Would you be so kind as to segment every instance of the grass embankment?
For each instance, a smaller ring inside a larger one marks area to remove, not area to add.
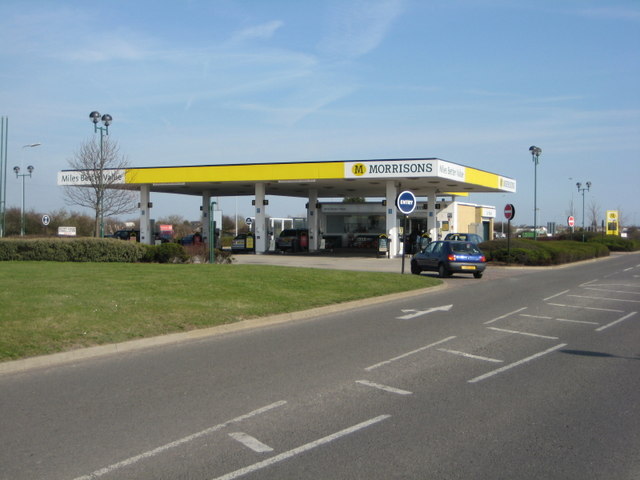
[[[271,266],[225,265],[23,262],[0,262],[0,361],[4,361],[79,348],[207,327],[275,314],[302,310],[320,306],[431,286],[439,284],[439,280],[422,276],[296,268]]]

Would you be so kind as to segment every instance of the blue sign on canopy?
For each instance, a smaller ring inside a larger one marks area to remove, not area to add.
[[[415,195],[409,191],[402,191],[398,196],[396,200],[396,206],[401,213],[408,215],[413,212],[416,207],[417,203]]]

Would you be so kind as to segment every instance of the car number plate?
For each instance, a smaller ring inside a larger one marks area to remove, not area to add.
[[[474,270],[477,268],[474,266],[465,266],[467,265],[460,267],[464,270]]]

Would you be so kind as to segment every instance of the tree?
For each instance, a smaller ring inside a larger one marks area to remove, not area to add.
[[[597,202],[593,198],[588,207],[588,217],[590,220],[590,225],[593,231],[597,231],[598,229],[599,219],[602,219],[601,209]]]
[[[84,142],[68,163],[72,170],[83,172],[83,185],[69,185],[65,186],[66,203],[92,209],[95,213],[95,236],[100,236],[101,224],[105,216],[125,214],[135,211],[135,192],[124,189],[119,175],[110,175],[111,172],[116,173],[125,169],[129,166],[128,161],[120,153],[118,143],[105,137],[101,145],[96,140]]]

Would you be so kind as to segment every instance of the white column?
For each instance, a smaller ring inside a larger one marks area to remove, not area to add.
[[[310,189],[308,199],[307,223],[309,231],[309,250],[310,252],[318,250],[320,245],[318,211],[317,205],[318,201],[318,193],[317,189]]]
[[[265,253],[268,249],[268,235],[266,222],[265,201],[265,185],[262,183],[256,183],[255,188],[255,217],[254,230],[256,246],[256,254]]]
[[[386,205],[385,209],[386,225],[386,229],[387,235],[390,241],[389,249],[391,258],[396,257],[400,254],[400,245],[401,243],[398,237],[397,218],[397,211],[395,203],[398,193],[396,185],[394,181],[386,181]]]
[[[154,243],[153,232],[151,231],[150,212],[151,205],[150,198],[150,185],[141,185],[140,190],[140,243],[151,245]]]
[[[437,225],[436,210],[435,206],[436,202],[436,188],[428,190],[427,195],[428,193],[427,206],[427,230],[429,237],[433,240],[437,240]]]

